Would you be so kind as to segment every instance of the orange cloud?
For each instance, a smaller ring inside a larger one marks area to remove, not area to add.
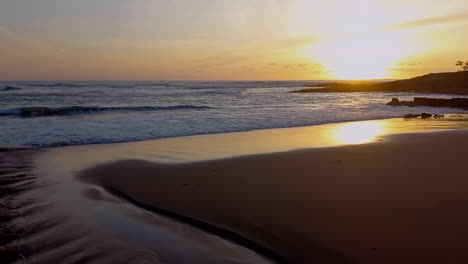
[[[429,26],[441,24],[451,23],[463,21],[467,20],[468,22],[468,14],[463,14],[459,15],[455,15],[440,17],[427,18],[396,24],[391,25],[383,29],[385,30],[392,31],[397,30],[401,30],[413,28]]]

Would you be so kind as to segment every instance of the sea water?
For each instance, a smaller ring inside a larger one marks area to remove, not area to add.
[[[454,96],[410,93],[288,93],[291,91],[303,89],[306,84],[319,84],[321,81],[146,81],[144,82],[0,82],[0,146],[48,147],[103,143],[126,142],[182,136],[245,131],[260,129],[304,126],[347,121],[399,117],[407,113],[418,113],[425,112],[434,113],[454,112],[455,109],[422,107],[394,107],[385,105],[394,97],[405,100],[418,96],[449,98]]]

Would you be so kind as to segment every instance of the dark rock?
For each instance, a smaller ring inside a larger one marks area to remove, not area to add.
[[[387,103],[387,105],[396,106],[400,106],[401,104],[398,98],[392,98],[391,102]]]
[[[440,118],[444,117],[444,115],[440,115],[436,114],[434,115],[426,113],[421,113],[423,114],[406,114],[402,117],[407,120],[410,119],[418,118],[425,119],[433,117],[436,118]]]
[[[416,118],[421,116],[422,115],[410,114],[405,114],[403,118],[406,119],[411,119]]]
[[[393,98],[391,102],[387,103],[387,105],[398,106],[406,106],[410,107],[423,106],[437,107],[460,108],[468,111],[468,98],[454,98],[448,99],[432,98],[420,97],[416,97],[411,101],[400,101],[396,98]]]
[[[421,116],[422,119],[426,119],[432,117],[432,114],[424,113],[422,113]]]

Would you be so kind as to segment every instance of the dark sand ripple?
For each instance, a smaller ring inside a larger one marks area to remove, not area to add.
[[[32,263],[36,264],[63,263],[71,264],[77,263],[160,263],[157,256],[152,253],[121,246],[117,242],[107,238],[99,237],[73,219],[61,213],[59,208],[55,208],[53,204],[48,202],[41,189],[46,183],[39,181],[34,173],[34,151],[27,150],[0,152],[0,263],[4,264],[13,263]]]
[[[22,193],[26,192],[32,189],[35,183],[34,177],[31,173],[33,164],[31,151],[5,151],[0,152],[0,263],[12,263],[25,259],[21,253],[20,244],[20,238],[25,232],[24,225],[20,224],[24,212],[31,212],[31,207],[32,201],[18,199]]]
[[[159,263],[181,264],[190,263],[234,264],[249,263],[273,263],[252,251],[191,226],[166,217],[160,216],[129,204],[99,188],[72,181],[59,182],[67,177],[60,173],[55,177],[45,177],[38,168],[40,162],[37,157],[48,151],[26,150],[0,151],[0,264],[14,263],[45,264],[55,263],[66,264],[109,264],[128,263],[132,264]],[[69,199],[70,187],[75,188],[79,196]]]

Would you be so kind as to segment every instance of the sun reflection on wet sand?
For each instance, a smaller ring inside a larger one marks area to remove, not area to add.
[[[168,163],[186,162],[225,158],[237,156],[286,151],[298,149],[330,147],[376,142],[388,135],[403,133],[426,132],[453,129],[468,129],[468,115],[456,114],[446,114],[444,119],[418,119],[406,121],[402,118],[341,123],[291,128],[261,130],[220,134],[161,139],[128,143],[74,146],[57,148],[49,157],[62,160],[68,170],[75,165],[77,169],[99,163],[122,159],[139,159],[157,162]]]
[[[337,143],[346,144],[361,144],[370,142],[374,140],[376,136],[380,135],[385,133],[384,123],[379,122],[367,121],[362,122],[357,122],[344,124],[340,126],[333,132],[332,136]]]

